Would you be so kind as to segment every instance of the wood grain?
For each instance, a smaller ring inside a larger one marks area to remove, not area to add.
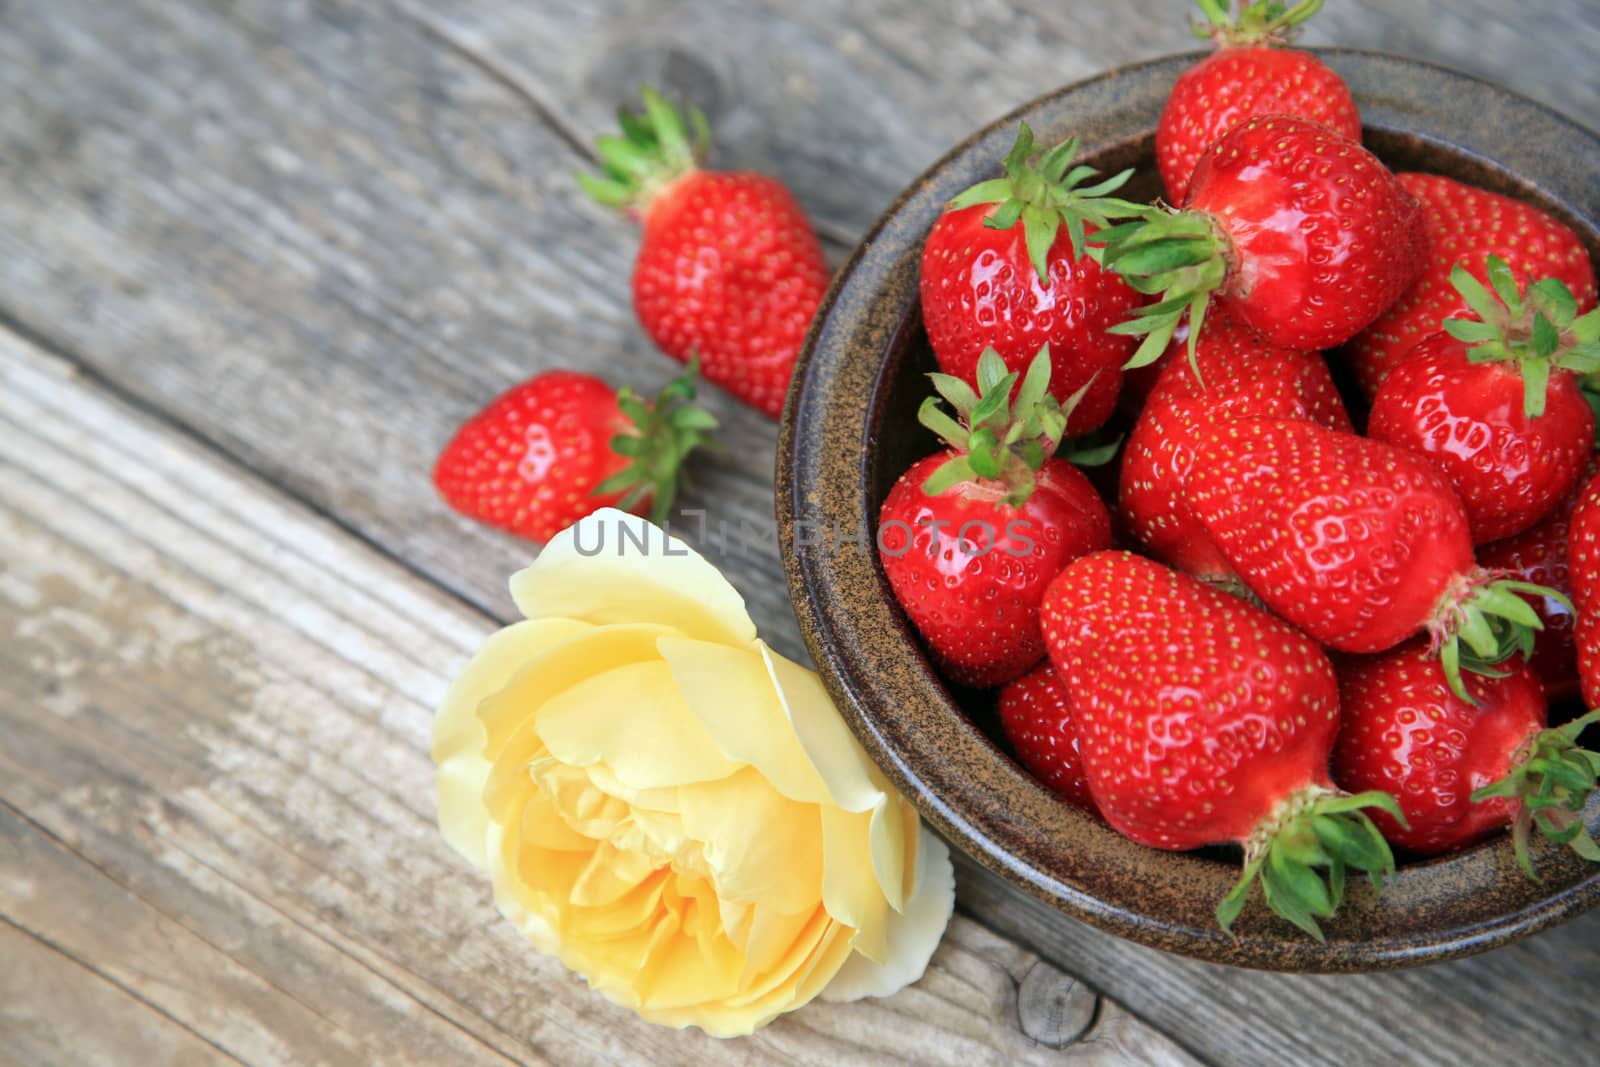
[[[109,984],[159,1016],[150,1039],[174,1041],[169,1025],[244,1063],[614,1063],[991,1064],[1071,1062],[1191,1064],[1182,1049],[1027,950],[964,918],[956,920],[924,980],[893,998],[846,1005],[814,1004],[746,1041],[726,1042],[646,1024],[592,995],[555,961],[536,956],[492,907],[487,884],[446,847],[435,826],[428,738],[433,702],[494,621],[397,567],[269,488],[105,397],[15,337],[0,331],[0,528],[8,545],[0,582],[0,907],[8,933],[95,968],[78,979],[56,962],[49,1006],[24,987],[18,1018],[95,1029],[98,1019],[69,1009],[77,989]],[[1070,1033],[1050,1015],[1048,1004],[1080,1004]]]
[[[1127,63],[1204,46],[1189,31],[1190,0],[1124,0],[1118,3],[1011,3],[1006,0],[818,0],[801,4],[775,0],[623,0],[526,4],[511,0],[396,0],[398,9],[524,89],[577,145],[611,127],[616,106],[634,103],[640,83],[653,83],[703,106],[718,133],[718,163],[782,175],[833,234],[861,233],[909,180],[977,127],[1052,89]],[[1592,125],[1600,120],[1600,79],[1582,75],[1600,49],[1600,23],[1589,0],[1532,0],[1511,8],[1491,0],[1455,0],[1444,6],[1392,0],[1334,0],[1306,28],[1305,43],[1385,50],[1455,67],[1508,85]]]
[[[435,497],[427,478],[436,453],[457,425],[499,391],[542,368],[581,367],[652,392],[678,371],[640,335],[626,300],[635,229],[580,196],[570,174],[581,161],[532,114],[523,99],[382,6],[341,0],[307,4],[65,0],[0,8],[0,317],[48,340],[123,392],[153,404],[224,451],[433,579],[499,616],[511,611],[504,578],[531,556],[532,547],[454,516]],[[706,400],[722,422],[721,452],[699,465],[685,505],[706,510],[712,530],[754,528],[719,559],[762,620],[784,620],[772,642],[791,656],[802,653],[777,559],[770,481],[776,424],[711,388]]]

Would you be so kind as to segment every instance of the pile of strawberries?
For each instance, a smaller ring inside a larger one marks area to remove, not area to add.
[[[1232,19],[1216,0],[1200,0],[1219,50],[1177,80],[1157,131],[1157,160],[1172,208],[1116,198],[1129,173],[1104,178],[1077,162],[1073,140],[1038,152],[1025,125],[998,175],[954,199],[926,237],[920,304],[939,369],[920,419],[945,445],[897,481],[880,509],[878,549],[892,589],[945,676],[962,686],[997,690],[1001,724],[1017,757],[1047,786],[1135,841],[1164,850],[1241,844],[1245,872],[1217,912],[1227,929],[1259,880],[1268,907],[1314,936],[1339,905],[1350,869],[1381,879],[1395,868],[1390,843],[1416,855],[1453,851],[1509,825],[1528,876],[1533,828],[1600,861],[1580,814],[1600,775],[1600,757],[1576,744],[1600,710],[1552,728],[1549,708],[1577,694],[1600,705],[1600,482],[1586,378],[1600,370],[1600,323],[1593,266],[1575,233],[1536,207],[1438,175],[1393,173],[1361,144],[1357,107],[1336,73],[1286,40],[1321,3],[1248,3]],[[1060,450],[1064,439],[1104,431],[1130,419],[1110,504]]]

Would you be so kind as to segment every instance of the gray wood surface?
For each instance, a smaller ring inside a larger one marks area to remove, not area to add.
[[[433,837],[423,740],[430,700],[479,634],[511,610],[503,585],[531,548],[451,516],[432,495],[428,466],[453,427],[498,390],[544,366],[580,366],[648,389],[675,372],[640,336],[626,301],[633,228],[584,202],[571,179],[586,144],[643,77],[693,97],[718,123],[719,163],[761,167],[790,181],[841,253],[908,179],[970,129],[1038,93],[1112,65],[1189,47],[1180,0],[1012,5],[998,2],[671,2],[53,0],[0,5],[0,329],[0,348],[55,405],[0,385],[10,423],[0,428],[0,627],[11,626],[0,683],[0,956],[0,1047],[26,1062],[397,1061],[567,1062],[715,1057],[870,1062],[910,1052],[908,1027],[958,1062],[1029,1056],[1074,1036],[1097,989],[1088,1037],[1067,1047],[1109,1060],[1182,1055],[1117,1003],[1213,1062],[1504,1062],[1516,1047],[1589,1048],[1600,1025],[1586,993],[1600,978],[1600,920],[1585,920],[1481,959],[1400,975],[1350,979],[1288,978],[1217,969],[1139,949],[1042,910],[968,865],[943,970],[881,1010],[815,1008],[738,1047],[635,1026],[524,950]],[[1309,41],[1398,50],[1477,71],[1600,125],[1600,11],[1592,1],[1452,2],[1447,13],[1397,0],[1332,0]],[[715,394],[725,445],[686,502],[720,522],[771,529],[772,423]],[[772,542],[719,556],[771,641],[791,655],[801,652]]]

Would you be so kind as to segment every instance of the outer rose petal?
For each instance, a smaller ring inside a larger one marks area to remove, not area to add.
[[[953,870],[946,845],[923,826],[917,851],[916,887],[901,914],[890,914],[887,923],[888,958],[880,965],[855,952],[821,994],[822,999],[835,1002],[890,995],[921,978],[953,914],[954,892]]]
[[[679,630],[686,636],[741,646],[754,640],[757,632],[740,595],[714,566],[683,543],[648,521],[609,507],[592,513],[552,539],[534,563],[511,578],[511,592],[516,605],[530,620],[555,615],[582,619],[598,625],[617,623],[656,623]]]
[[[488,817],[481,796],[491,768],[484,756],[485,735],[476,713],[480,702],[501,689],[517,671],[549,649],[590,628],[586,623],[556,617],[516,623],[493,634],[453,682],[444,699],[434,725],[431,755],[438,768],[437,783],[440,828],[448,843],[478,868],[487,867],[486,840]]]
[[[764,656],[751,647],[737,648],[722,644],[678,638],[662,638],[657,646],[670,667],[684,700],[703,724],[723,753],[730,759],[755,766],[785,798],[804,803],[823,804],[832,802],[825,784],[796,735]]]

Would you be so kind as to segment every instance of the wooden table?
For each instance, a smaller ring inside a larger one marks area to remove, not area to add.
[[[888,1001],[811,1006],[746,1041],[727,1043],[641,1024],[526,947],[435,829],[427,739],[434,701],[477,642],[512,612],[504,581],[532,549],[449,514],[428,483],[430,460],[456,424],[502,388],[545,366],[585,367],[649,389],[674,372],[640,335],[626,301],[634,230],[581,197],[571,175],[590,161],[586,145],[643,78],[700,102],[720,133],[720,163],[776,172],[796,187],[839,259],[900,186],[964,133],[1027,98],[1114,64],[1187,48],[1182,0],[1009,4],[994,0],[702,0],[479,0],[15,0],[0,4],[0,936],[0,1063],[279,1063],[1502,1063],[1534,1048],[1580,1061],[1599,1037],[1600,913],[1497,953],[1422,971],[1339,979],[1246,973],[1165,957],[1047,912],[969,864],[960,868],[960,911],[925,980]],[[1593,124],[1600,118],[1600,11],[1593,0],[1453,1],[1444,15],[1401,0],[1333,0],[1309,39],[1432,57],[1513,85]],[[689,506],[770,529],[774,424],[716,394],[727,449],[704,465]],[[802,655],[773,544],[722,559],[773,644]]]

